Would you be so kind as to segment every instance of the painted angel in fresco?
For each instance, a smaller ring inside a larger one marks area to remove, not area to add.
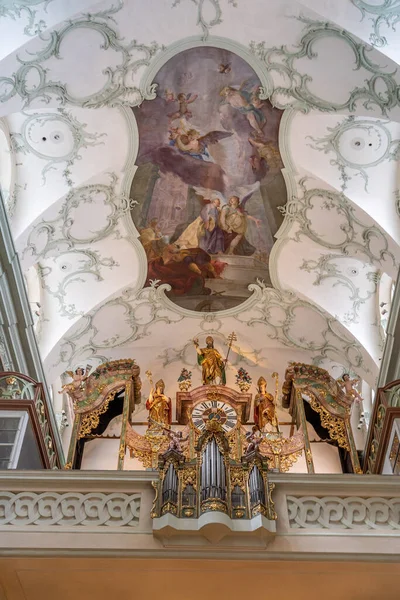
[[[187,153],[194,158],[210,162],[215,162],[208,149],[208,145],[217,143],[223,139],[231,136],[232,132],[212,131],[202,136],[200,132],[192,128],[185,132],[179,133],[174,140],[177,148],[183,153]]]
[[[168,114],[168,116],[171,122],[177,119],[184,118],[189,119],[193,117],[192,113],[188,107],[192,103],[198,98],[198,94],[192,95],[191,93],[187,94],[183,93],[178,93],[176,100],[179,104],[178,110],[174,113]]]
[[[256,107],[253,102],[252,94],[244,89],[246,82],[244,82],[239,88],[228,86],[223,87],[219,94],[223,99],[222,103],[229,105],[236,110],[245,115],[252,129],[260,135],[263,135],[263,128],[266,122],[266,118],[261,109]]]
[[[246,204],[253,194],[254,189],[241,199],[236,194],[230,197],[227,204],[222,207],[220,220],[222,229],[226,232],[225,241],[225,253],[230,255],[235,254],[246,256],[252,255],[257,250],[254,246],[248,242],[245,236],[248,226],[248,221],[253,220],[258,228],[262,224],[260,220],[248,214],[245,208]]]
[[[87,365],[85,370],[81,367],[77,368],[74,372],[70,371],[66,371],[67,375],[68,375],[72,378],[72,382],[63,385],[61,390],[59,392],[60,394],[67,393],[73,402],[74,405],[80,402],[85,399],[86,393],[86,382],[88,378],[91,366]]]
[[[355,400],[356,402],[361,403],[363,402],[363,399],[355,388],[355,386],[359,383],[360,379],[350,379],[349,373],[348,375],[346,372],[338,382],[339,387],[341,387],[345,394],[346,398],[352,402]]]
[[[166,101],[168,104],[176,101],[176,98],[174,93],[171,89],[167,88],[166,88],[164,93],[164,97]]]

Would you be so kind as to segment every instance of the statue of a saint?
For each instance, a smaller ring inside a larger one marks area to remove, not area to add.
[[[207,335],[206,342],[206,348],[200,348],[199,345],[198,339],[193,340],[198,356],[198,364],[202,366],[202,377],[203,385],[216,384],[218,379],[218,384],[226,385],[225,363],[219,351],[214,348],[214,342],[213,337]]]
[[[148,421],[149,419],[149,429],[155,429],[159,427],[163,428],[166,427],[168,428],[172,420],[171,399],[164,394],[165,386],[164,381],[161,379],[151,388],[148,400],[146,402],[146,408],[149,412]]]
[[[271,424],[276,429],[278,424],[277,421],[274,400],[273,396],[267,392],[267,382],[265,378],[261,376],[258,380],[257,385],[258,392],[255,398],[254,409],[254,420],[260,431],[264,431],[267,424]]]

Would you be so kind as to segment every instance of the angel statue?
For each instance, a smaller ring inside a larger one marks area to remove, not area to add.
[[[146,408],[149,412],[148,418],[149,424],[149,429],[162,429],[166,428],[169,429],[172,419],[172,408],[171,399],[164,394],[165,386],[164,381],[161,379],[154,385],[151,378],[151,374],[148,370],[146,373],[151,384],[151,388],[149,396],[146,402]]]
[[[230,197],[228,203],[222,207],[220,215],[220,221],[221,227],[226,233],[226,254],[231,255],[236,254],[249,256],[255,253],[256,249],[253,245],[249,243],[245,236],[248,226],[249,220],[253,220],[258,228],[262,224],[260,220],[248,214],[245,208],[246,204],[253,194],[255,190],[254,189],[241,200],[236,194]]]
[[[74,406],[85,399],[86,393],[86,382],[88,378],[91,366],[87,364],[86,369],[79,367],[74,372],[70,371],[66,371],[67,375],[68,375],[72,378],[72,382],[63,385],[62,388],[59,392],[60,394],[67,393],[73,402]]]
[[[182,447],[182,443],[186,442],[189,438],[188,434],[184,439],[182,431],[174,431],[164,428],[170,440],[169,445],[167,451],[171,451],[172,450],[181,454],[183,451]]]
[[[267,382],[265,378],[261,376],[258,380],[257,385],[258,392],[255,398],[254,407],[254,420],[260,431],[265,431],[265,427],[269,424],[276,428],[277,428],[277,421],[274,398],[267,390]]]
[[[219,351],[214,348],[214,341],[212,336],[206,336],[206,348],[200,348],[199,345],[198,339],[193,340],[198,356],[198,364],[202,366],[202,375],[203,385],[216,384],[218,378],[220,384],[224,385],[226,384],[225,363]]]
[[[359,403],[363,403],[363,399],[355,388],[355,386],[359,383],[360,379],[351,379],[348,373],[343,374],[341,379],[337,380],[339,386],[344,392],[347,399],[351,402],[355,401]]]
[[[246,455],[247,455],[253,452],[259,451],[259,447],[263,439],[262,434],[256,425],[254,425],[251,432],[247,432],[245,437],[248,443],[246,450]]]
[[[215,162],[208,149],[208,145],[217,143],[223,139],[234,135],[230,132],[216,131],[212,131],[202,136],[200,132],[193,128],[186,131],[178,129],[174,138],[173,143],[181,153],[188,154],[194,158],[209,162]]]

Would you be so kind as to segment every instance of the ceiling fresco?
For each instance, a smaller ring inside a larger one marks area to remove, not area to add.
[[[239,365],[269,377],[275,370],[282,376],[289,360],[318,363],[337,378],[347,369],[374,387],[379,368],[394,282],[400,259],[400,194],[398,164],[400,152],[399,42],[396,25],[400,12],[398,2],[346,0],[196,0],[52,1],[20,0],[0,7],[0,178],[13,235],[34,308],[40,348],[49,383],[56,389],[65,370],[126,357],[136,358],[142,369],[164,370],[167,387],[175,385],[182,364],[193,369],[193,383],[201,382],[191,339],[212,334],[224,353],[230,331],[238,335],[227,374],[229,386]]]
[[[139,134],[138,168],[133,179],[130,195],[136,202],[131,214],[140,234],[139,238],[145,250],[148,263],[146,286],[152,281],[170,284],[171,288],[167,295],[180,306],[200,312],[224,310],[238,305],[251,294],[247,285],[262,280],[271,285],[268,268],[269,257],[274,241],[274,236],[284,218],[277,208],[286,204],[287,196],[286,186],[281,171],[283,164],[278,145],[278,137],[282,111],[271,106],[270,102],[259,98],[261,83],[256,74],[245,61],[229,51],[210,47],[198,47],[178,54],[164,65],[156,76],[157,98],[145,101],[134,110]]]

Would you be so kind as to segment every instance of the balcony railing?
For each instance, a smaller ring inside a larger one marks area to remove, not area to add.
[[[246,557],[326,560],[351,558],[359,560],[368,559],[373,555],[387,558],[399,552],[400,532],[400,489],[396,478],[382,476],[270,474],[269,479],[274,488],[272,495],[277,516],[276,531],[264,536],[241,531],[230,531],[215,537],[212,528],[204,534],[193,527],[193,519],[190,526],[179,531],[154,531],[150,515],[153,506],[156,471],[95,472],[75,471],[3,471],[0,476],[0,550],[2,555],[64,555],[73,552],[88,555],[167,557],[243,557],[243,548],[246,548]]]

